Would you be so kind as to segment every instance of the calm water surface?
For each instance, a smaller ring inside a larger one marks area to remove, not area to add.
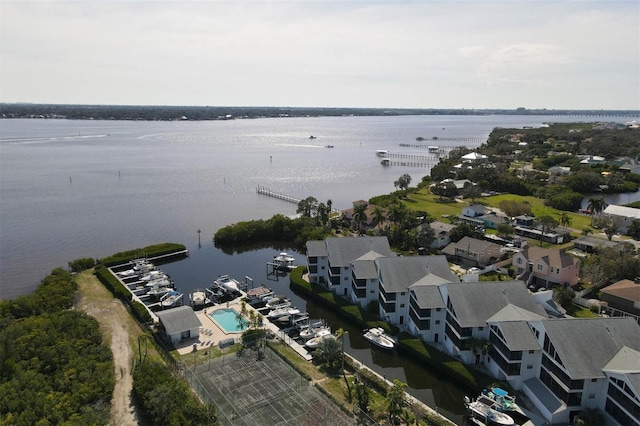
[[[297,306],[348,329],[347,351],[391,379],[397,378],[408,383],[410,392],[459,423],[462,415],[462,390],[437,378],[412,361],[371,349],[356,331],[321,309],[290,293],[287,279],[276,280],[266,275],[266,262],[286,247],[251,250],[227,255],[214,247],[211,238],[217,229],[237,221],[271,217],[275,213],[295,215],[296,205],[256,194],[258,184],[300,198],[314,196],[321,202],[331,199],[335,208],[350,208],[352,201],[394,191],[393,181],[406,172],[412,176],[414,184],[430,171],[425,168],[383,167],[374,153],[378,149],[407,153],[425,154],[424,150],[398,147],[402,143],[414,143],[418,135],[442,146],[458,146],[445,138],[485,140],[494,127],[536,126],[553,121],[595,121],[591,117],[521,116],[406,116],[394,117],[285,118],[202,122],[137,122],[49,120],[0,120],[0,298],[8,299],[31,292],[50,270],[82,256],[98,258],[120,251],[168,241],[186,244],[191,254],[188,259],[162,266],[185,294],[196,288],[208,286],[218,275],[228,274],[243,281],[246,275],[292,297]],[[197,229],[202,230],[199,248]],[[630,118],[606,119],[625,122]]]

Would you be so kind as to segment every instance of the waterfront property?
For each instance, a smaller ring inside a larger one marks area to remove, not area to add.
[[[377,251],[371,252],[372,245],[385,246],[381,240],[367,237],[336,238],[330,242],[308,241],[309,267],[314,267],[313,280],[339,295],[361,304],[374,297],[379,301],[379,316],[470,365],[477,365],[486,369],[497,379],[507,382],[513,389],[523,391],[531,400],[548,423],[568,423],[586,408],[597,408],[604,412],[609,423],[623,425],[640,423],[640,339],[640,325],[632,318],[599,318],[591,319],[553,318],[563,312],[551,303],[551,292],[530,293],[522,280],[499,282],[461,282],[449,269],[442,256],[386,257]],[[550,274],[556,274],[555,263],[548,261],[551,256],[561,258],[561,254],[553,253],[535,258],[547,263]],[[341,264],[332,274],[341,278],[334,286],[330,272],[331,259],[339,259]],[[564,278],[561,267],[557,275]],[[577,267],[573,260],[568,268]]]
[[[199,330],[202,325],[193,310],[190,306],[181,306],[176,308],[164,310],[156,313],[159,321],[159,329],[163,332],[166,337],[173,345],[185,340],[194,339],[199,339]]]

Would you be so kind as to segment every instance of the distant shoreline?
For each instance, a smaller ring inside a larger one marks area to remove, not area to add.
[[[6,119],[17,118],[97,120],[182,121],[205,121],[266,118],[364,116],[442,115],[526,115],[591,116],[595,119],[602,119],[608,117],[640,117],[640,110],[611,110],[531,109],[522,108],[510,109],[443,109],[377,108],[269,107],[195,106],[154,106],[96,105],[44,104],[16,103],[0,103],[0,117]]]

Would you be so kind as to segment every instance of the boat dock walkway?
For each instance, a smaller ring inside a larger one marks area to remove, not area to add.
[[[267,187],[260,185],[256,188],[256,193],[260,194],[290,202],[292,203],[299,204],[301,200],[295,197],[291,196],[275,191],[274,191]]]

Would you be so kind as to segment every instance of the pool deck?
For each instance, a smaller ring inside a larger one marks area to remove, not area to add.
[[[203,350],[218,344],[222,340],[233,338],[237,343],[242,333],[238,332],[226,333],[208,314],[216,310],[221,309],[231,308],[239,312],[241,309],[241,297],[228,303],[212,306],[195,312],[201,324],[199,338],[195,339],[189,339],[176,346],[179,354],[184,355],[193,352],[194,348],[198,350]],[[274,324],[264,317],[263,323],[265,328],[272,331],[278,338],[286,343],[304,359],[309,361],[313,358],[302,345],[295,341],[285,334]],[[253,310],[257,313],[259,312],[247,304],[245,309]]]

